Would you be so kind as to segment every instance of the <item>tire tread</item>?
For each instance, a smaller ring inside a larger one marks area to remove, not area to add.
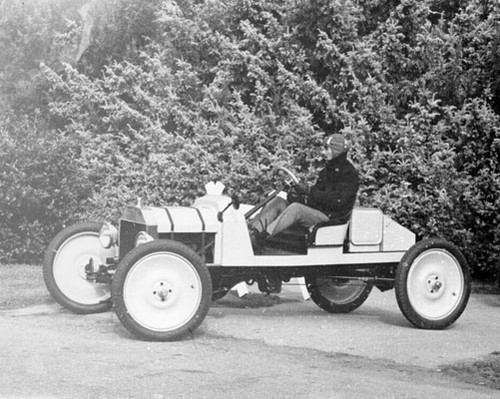
[[[55,301],[65,308],[77,314],[90,314],[108,311],[112,307],[111,298],[93,305],[83,304],[74,301],[67,297],[59,288],[54,278],[53,269],[53,264],[56,254],[63,243],[68,240],[71,236],[85,232],[99,232],[102,224],[99,222],[87,221],[74,224],[63,229],[55,236],[45,251],[43,263],[43,277],[47,289]]]
[[[420,241],[410,248],[405,254],[397,267],[395,281],[395,289],[397,302],[400,309],[404,316],[415,326],[422,329],[442,330],[448,327],[458,319],[465,309],[470,295],[470,273],[466,259],[458,248],[450,242],[440,238],[433,238]],[[433,248],[444,249],[451,253],[457,260],[463,273],[464,283],[464,291],[463,296],[459,305],[452,314],[440,320],[430,320],[423,317],[416,312],[409,299],[407,289],[407,276],[414,261],[421,253]]]
[[[115,313],[127,330],[140,339],[148,341],[174,341],[193,333],[196,328],[203,322],[208,312],[211,303],[212,289],[211,277],[208,269],[199,255],[183,243],[171,240],[162,239],[141,245],[126,254],[119,264],[112,283],[111,289]],[[202,297],[200,305],[197,312],[185,325],[171,331],[164,332],[152,331],[142,326],[134,320],[127,310],[123,296],[123,289],[126,279],[128,273],[137,261],[148,254],[165,250],[176,253],[187,259],[195,268],[202,282]]]

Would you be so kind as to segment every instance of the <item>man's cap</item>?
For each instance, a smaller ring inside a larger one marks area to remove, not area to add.
[[[347,149],[346,142],[343,136],[339,134],[332,134],[326,138],[326,146],[330,148],[332,152],[334,158],[339,155],[345,152],[347,152]]]

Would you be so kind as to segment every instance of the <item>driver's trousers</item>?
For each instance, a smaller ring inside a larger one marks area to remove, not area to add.
[[[261,232],[265,230],[271,236],[275,236],[280,232],[294,225],[298,225],[303,227],[308,228],[320,222],[328,221],[329,217],[320,211],[300,203],[295,202],[291,204],[282,198],[276,197],[267,204],[255,218],[252,223],[252,227]]]

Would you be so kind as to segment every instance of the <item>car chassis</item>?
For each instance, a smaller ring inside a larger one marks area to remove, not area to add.
[[[394,288],[398,304],[405,317],[418,328],[443,329],[454,323],[465,309],[470,293],[470,275],[466,260],[458,248],[450,242],[437,238],[416,242],[414,234],[375,208],[354,207],[347,223],[323,222],[309,229],[296,228],[290,229],[267,241],[265,247],[259,250],[252,247],[248,225],[252,219],[268,202],[281,193],[276,189],[256,206],[241,205],[237,196],[223,196],[224,185],[210,182],[206,187],[207,193],[188,207],[155,207],[138,205],[126,207],[120,219],[118,229],[109,223],[80,223],[66,228],[55,237],[47,249],[44,261],[44,280],[49,291],[56,301],[73,312],[84,314],[105,311],[113,305],[118,318],[127,329],[140,339],[164,341],[179,339],[197,328],[207,315],[211,301],[222,297],[239,282],[256,283],[263,293],[280,293],[282,283],[296,277],[303,277],[311,299],[323,309],[331,313],[350,312],[363,304],[374,286],[383,291]],[[287,187],[299,181],[289,169],[281,168],[289,177]]]

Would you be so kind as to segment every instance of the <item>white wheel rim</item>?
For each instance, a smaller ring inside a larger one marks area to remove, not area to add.
[[[53,263],[53,274],[54,280],[61,293],[71,300],[83,305],[94,305],[109,299],[111,295],[109,284],[101,284],[90,281],[86,279],[85,265],[89,264],[91,258],[95,268],[96,266],[106,263],[106,258],[115,256],[113,249],[104,249],[101,245],[98,237],[98,233],[89,231],[80,233],[70,237],[58,248]]]
[[[349,304],[360,296],[366,287],[366,283],[359,280],[354,280],[336,281],[329,278],[317,278],[317,284],[322,295],[333,303],[338,304]]]
[[[135,263],[128,273],[124,284],[123,293],[124,302],[129,315],[139,324],[149,330],[161,332],[171,331],[180,328],[190,321],[197,312],[202,299],[202,282],[196,269],[188,260],[177,254],[169,252],[157,252],[145,256]]]
[[[464,278],[462,270],[458,261],[451,253],[443,249],[431,249],[420,254],[415,260],[411,266],[409,272],[407,282],[408,295],[410,303],[414,310],[421,316],[430,320],[439,320],[445,318],[454,312],[459,305],[464,295]]]

